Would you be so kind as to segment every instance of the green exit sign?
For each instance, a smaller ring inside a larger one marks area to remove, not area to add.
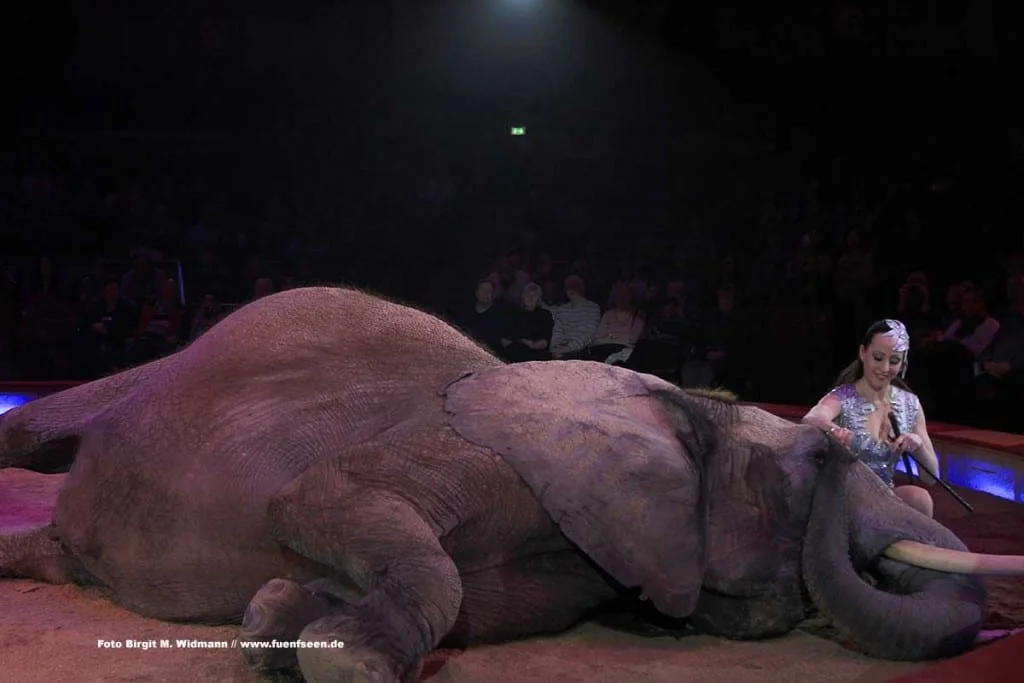
[[[515,127],[511,127],[511,135],[516,136],[522,136],[526,134],[526,127],[517,127],[513,126]]]

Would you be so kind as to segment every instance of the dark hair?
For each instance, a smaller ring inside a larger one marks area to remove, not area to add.
[[[843,369],[839,374],[832,388],[848,384],[852,384],[863,376],[863,364],[858,354],[855,360]],[[867,349],[876,335],[888,333],[891,329],[884,319],[873,323],[869,326],[861,342],[861,348]],[[910,391],[910,387],[901,376],[893,377],[892,383],[899,388]],[[908,360],[904,357],[904,363]]]

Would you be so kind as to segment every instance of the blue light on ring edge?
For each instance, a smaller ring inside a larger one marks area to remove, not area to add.
[[[29,402],[37,397],[31,394],[11,393],[0,393],[0,415]]]

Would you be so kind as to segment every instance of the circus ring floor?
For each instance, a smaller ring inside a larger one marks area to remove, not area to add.
[[[604,683],[835,682],[849,683],[982,681],[1022,681],[1024,666],[1024,579],[991,579],[990,616],[978,648],[960,657],[932,664],[883,662],[852,653],[830,638],[828,627],[809,623],[786,637],[762,642],[738,643],[703,636],[646,638],[624,634],[588,622],[565,634],[458,652],[434,652],[422,676],[433,683],[514,682]],[[195,648],[109,649],[97,646],[98,640],[232,640],[237,628],[170,624],[141,618],[75,586],[51,586],[25,581],[0,581],[0,681],[12,683],[105,681],[143,683],[192,680],[253,682],[276,680],[248,670],[240,653]],[[940,457],[941,474],[975,509],[971,515],[949,496],[935,489],[936,516],[960,536],[973,551],[1024,554],[1024,437],[933,423],[930,428]],[[38,475],[20,469],[0,470],[0,529],[24,528],[47,522],[62,475]],[[0,384],[0,412],[42,395],[66,388],[67,384]],[[793,406],[763,405],[768,411],[797,420],[805,409]]]

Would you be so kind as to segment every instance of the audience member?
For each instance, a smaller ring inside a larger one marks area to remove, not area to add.
[[[273,279],[266,277],[259,277],[253,282],[252,300],[256,300],[273,294],[275,290]]]
[[[120,287],[116,279],[110,279],[105,282],[100,299],[94,301],[86,312],[85,319],[89,339],[104,372],[118,369],[124,366],[126,345],[137,325],[138,311],[134,303],[121,295]]]
[[[644,331],[645,327],[645,316],[637,305],[637,290],[632,286],[622,286],[614,290],[617,296],[614,305],[602,315],[590,343],[576,357],[588,360],[618,363],[625,363]]]
[[[1024,420],[1021,408],[1024,403],[1024,275],[1016,275],[1008,279],[1008,296],[1012,307],[1000,320],[1000,325],[989,346],[979,355],[976,369],[979,404],[973,418],[973,423],[984,424],[1008,431],[1019,431],[1024,429]]]
[[[592,342],[601,318],[601,313],[599,305],[585,297],[585,282],[579,275],[570,275],[565,279],[564,289],[568,302],[551,309],[554,321],[551,342],[551,353],[554,358],[564,358],[581,352]]]
[[[549,347],[554,324],[552,314],[540,306],[542,291],[537,283],[529,283],[523,290],[521,308],[511,311],[508,326],[501,341],[503,356],[511,362],[518,362],[550,359]]]
[[[624,297],[628,297],[629,305],[634,306],[639,305],[645,298],[647,285],[634,264],[627,261],[621,265],[619,278],[611,285],[606,306],[607,309],[619,308],[626,303]]]
[[[645,332],[627,359],[626,366],[637,371],[669,377],[674,380],[679,376],[684,356],[692,344],[694,327],[693,322],[685,309],[685,290],[680,283],[670,283],[668,290],[673,292],[659,309],[653,309],[648,318]]]
[[[76,321],[72,298],[49,257],[43,256],[39,261],[37,269],[28,282],[28,295],[22,311],[26,344],[24,358],[34,375],[43,380],[59,380],[69,375]]]
[[[190,326],[190,341],[196,340],[216,324],[223,316],[221,307],[215,295],[209,293],[203,296],[201,305],[195,313]]]
[[[912,352],[936,342],[941,338],[943,330],[939,316],[931,305],[929,282],[926,274],[922,271],[915,271],[909,274],[905,282],[900,286],[897,313],[910,332]]]
[[[138,331],[128,348],[128,360],[134,366],[158,358],[175,351],[182,336],[183,314],[177,280],[168,277],[163,283],[160,296],[156,302],[145,304],[141,307]]]
[[[509,319],[501,304],[495,300],[493,283],[487,278],[478,282],[475,294],[476,299],[473,307],[459,317],[457,323],[461,329],[493,352],[499,353],[502,348],[501,340],[506,335]]]
[[[999,328],[999,323],[988,313],[982,293],[972,285],[965,285],[962,290],[959,314],[934,345],[921,349],[910,369],[910,378],[921,399],[936,418],[947,421],[952,421],[970,409],[976,364],[981,354],[987,349]]]
[[[975,358],[979,357],[982,352],[988,347],[999,328],[999,322],[989,314],[983,293],[978,288],[971,286],[964,286],[960,307],[960,313],[952,322],[939,339],[940,342],[954,342],[961,345]]]
[[[120,282],[120,295],[130,300],[137,306],[141,306],[156,301],[167,276],[162,270],[154,266],[152,255],[143,249],[137,249],[133,256],[133,267],[123,275]]]
[[[693,356],[683,368],[683,386],[720,386],[742,395],[748,381],[746,364],[750,331],[746,317],[736,309],[735,290],[732,285],[721,285],[716,292],[716,309],[702,323],[698,332]]]
[[[499,259],[493,272],[488,275],[486,279],[492,283],[495,299],[518,305],[521,300],[523,290],[531,281],[530,275],[520,267],[520,256],[518,251],[511,251]]]

